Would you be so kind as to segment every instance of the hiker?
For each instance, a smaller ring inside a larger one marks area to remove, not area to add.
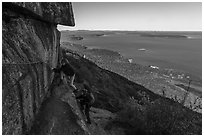
[[[63,58],[61,61],[61,67],[57,68],[55,68],[52,70],[56,73],[61,73],[61,78],[61,79],[65,81],[65,84],[67,84],[67,79],[70,78],[70,86],[75,90],[77,89],[73,83],[74,83],[75,75],[74,69],[72,68],[67,59]],[[61,71],[62,72],[64,73],[62,75]],[[64,75],[65,79],[63,77]]]
[[[75,98],[79,101],[81,111],[86,115],[87,123],[90,124],[91,124],[91,122],[89,114],[90,109],[95,100],[93,94],[92,95],[90,87],[86,84],[84,84],[84,88],[80,91],[82,91],[82,94]]]

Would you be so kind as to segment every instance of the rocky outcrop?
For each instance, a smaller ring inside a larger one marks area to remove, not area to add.
[[[68,86],[61,83],[53,89],[52,93],[53,93],[51,97],[44,101],[40,110],[33,125],[29,134],[34,135],[73,135],[86,134],[90,134],[84,119],[79,109],[74,95],[72,91],[71,87]]]
[[[71,3],[57,2],[40,2],[42,3],[36,2],[13,2],[11,3],[3,3],[4,8],[12,8],[13,11],[20,13],[29,18],[35,18],[35,19],[51,23],[56,24],[66,25],[69,26],[75,26]]]
[[[38,2],[28,3],[23,2],[19,3],[3,3],[2,18],[3,18],[2,23],[2,101],[2,134],[26,134],[30,129],[42,103],[49,94],[48,89],[51,83],[53,76],[51,72],[51,68],[56,67],[58,60],[60,40],[60,33],[55,26],[58,24],[74,26],[74,22],[71,3],[36,3]]]

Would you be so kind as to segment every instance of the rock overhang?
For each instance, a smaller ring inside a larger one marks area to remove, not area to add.
[[[72,6],[71,2],[3,2],[2,5],[3,9],[8,9],[22,14],[31,18],[35,18],[36,19],[54,24],[58,24],[68,26],[75,26],[74,17],[73,13]]]

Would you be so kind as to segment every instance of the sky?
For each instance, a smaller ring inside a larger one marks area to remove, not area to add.
[[[139,30],[148,31],[146,30],[155,31],[202,31],[202,2],[74,2],[72,3],[75,21],[75,27],[59,26],[58,27],[59,30],[131,30],[129,31]]]

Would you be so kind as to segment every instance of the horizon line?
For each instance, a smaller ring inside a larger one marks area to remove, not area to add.
[[[94,30],[84,29],[72,30],[66,29],[68,30],[59,30],[62,31],[149,31],[153,32],[151,31],[158,32],[165,31],[165,32],[169,31],[174,32],[202,32],[202,30],[106,30],[100,29],[102,30],[98,29]]]

